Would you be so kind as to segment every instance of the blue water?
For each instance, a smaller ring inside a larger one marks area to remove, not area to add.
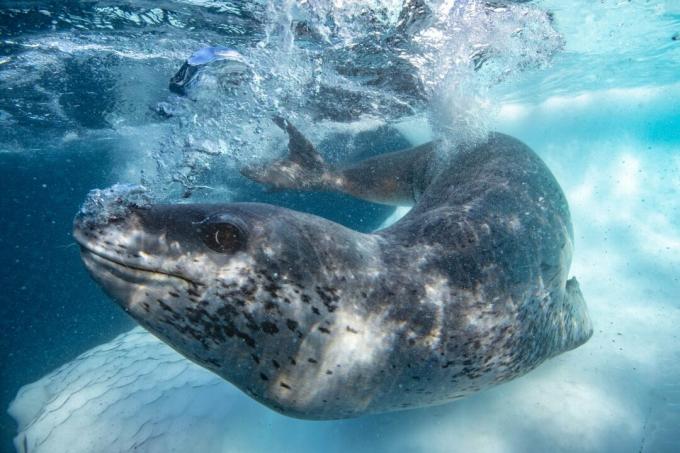
[[[128,451],[137,443],[142,451],[196,448],[206,451],[547,451],[680,451],[680,410],[680,194],[680,4],[674,0],[575,2],[541,1],[490,7],[479,1],[458,1],[447,11],[436,10],[427,26],[444,34],[402,47],[398,37],[423,31],[419,23],[397,30],[402,1],[364,2],[357,11],[351,2],[310,2],[309,11],[290,2],[176,1],[154,2],[5,1],[0,4],[0,254],[4,268],[0,275],[0,406],[7,409],[14,399],[13,417],[0,411],[0,447],[4,452],[29,447],[28,451]],[[330,161],[354,160],[416,144],[434,136],[473,140],[493,128],[523,139],[543,157],[560,182],[570,202],[576,236],[573,272],[579,279],[595,324],[595,335],[585,346],[548,362],[522,379],[451,405],[330,423],[313,423],[288,419],[261,407],[141,331],[115,306],[87,276],[70,233],[72,218],[89,190],[122,182],[144,183],[160,198],[173,201],[258,200],[318,214],[364,232],[376,229],[393,213],[393,209],[331,194],[268,193],[238,176],[239,166],[279,155],[284,138],[269,121],[271,112],[285,113],[310,134]],[[193,52],[211,44],[237,49],[250,66],[238,71],[211,63],[199,69],[201,76],[183,96],[169,90],[169,81]],[[18,396],[20,387],[38,381]]]

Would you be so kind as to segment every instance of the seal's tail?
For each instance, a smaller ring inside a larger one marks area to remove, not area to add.
[[[286,119],[276,116],[272,120],[289,135],[288,154],[285,158],[262,165],[255,165],[244,167],[240,172],[248,178],[261,183],[274,190],[290,189],[303,190],[322,190],[326,188],[331,176],[331,169],[310,141],[294,126]]]

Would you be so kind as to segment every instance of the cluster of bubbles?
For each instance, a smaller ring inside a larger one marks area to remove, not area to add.
[[[145,207],[150,205],[152,201],[152,196],[145,187],[139,185],[127,184],[115,184],[107,189],[94,189],[89,192],[85,200],[78,213],[78,217],[86,222],[90,222],[91,225],[100,225],[123,218],[127,215],[130,208],[137,207]]]
[[[188,59],[173,80],[179,83],[184,100],[162,103],[159,108],[162,114],[180,118],[176,129],[157,156],[161,178],[179,183],[189,189],[198,187],[211,167],[229,165],[236,167],[255,160],[269,159],[281,150],[284,138],[270,120],[276,114],[288,118],[318,142],[341,125],[369,121],[375,124],[388,124],[410,118],[424,118],[437,136],[455,142],[477,140],[485,135],[493,104],[488,100],[491,88],[525,70],[544,66],[563,45],[563,40],[555,30],[549,13],[532,4],[470,0],[308,0],[304,1],[284,0],[255,4],[249,12],[262,23],[260,38],[248,46],[203,49]],[[182,164],[167,166],[168,161]]]
[[[387,125],[412,119],[427,123],[435,135],[452,142],[476,140],[485,135],[494,105],[488,90],[526,70],[544,66],[563,45],[562,37],[554,30],[551,15],[533,2],[500,0],[258,0],[254,2],[169,0],[161,2],[122,2],[70,3],[39,7],[18,7],[0,11],[0,27],[6,27],[0,49],[0,88],[13,95],[0,100],[0,147],[15,147],[44,130],[67,130],[64,140],[96,140],[119,142],[130,170],[122,171],[120,179],[142,183],[163,199],[214,191],[243,165],[276,157],[284,148],[285,136],[271,121],[273,115],[285,116],[318,144],[338,131],[355,130],[362,125]]]

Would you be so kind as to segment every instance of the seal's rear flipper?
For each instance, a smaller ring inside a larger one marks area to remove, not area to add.
[[[412,205],[418,194],[423,192],[431,177],[429,169],[435,155],[435,142],[429,143],[405,150],[383,154],[338,168],[331,168],[307,138],[287,120],[277,116],[272,119],[289,137],[288,154],[285,158],[261,165],[248,166],[240,170],[242,174],[252,180],[262,183],[270,190],[278,190],[285,189],[331,191],[347,194],[364,200],[391,205]]]
[[[279,116],[274,116],[273,120],[277,125],[288,134],[289,138],[288,148],[289,152],[288,159],[293,162],[297,163],[303,167],[310,169],[316,169],[322,171],[326,169],[326,163],[314,146],[300,131],[287,120]]]
[[[289,135],[288,154],[285,158],[262,165],[255,165],[244,167],[240,172],[248,178],[261,183],[274,190],[286,189],[309,190],[321,190],[326,189],[331,172],[329,167],[313,145],[300,131],[287,120],[276,115],[272,120]]]

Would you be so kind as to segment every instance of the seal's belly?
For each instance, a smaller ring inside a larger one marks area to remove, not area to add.
[[[408,279],[408,269],[401,267],[389,286],[377,279],[372,292],[364,290],[340,294],[337,309],[311,328],[309,334],[289,353],[292,358],[268,378],[279,384],[272,386],[268,380],[255,394],[260,400],[286,414],[306,418],[339,418],[446,403],[511,379],[530,371],[554,353],[550,336],[560,336],[550,325],[554,320],[553,313],[561,310],[564,292],[548,291],[538,277],[534,282],[527,281],[510,291],[495,287],[496,280],[465,289],[454,286],[444,274],[432,272]],[[369,303],[360,303],[364,293]]]

